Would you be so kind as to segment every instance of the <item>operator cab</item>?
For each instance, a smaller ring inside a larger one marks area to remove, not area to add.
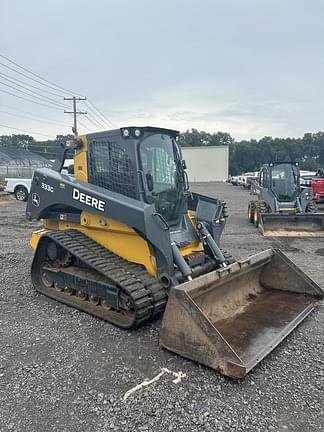
[[[146,194],[146,201],[155,204],[156,209],[168,223],[177,221],[182,212],[184,192],[186,188],[184,169],[184,165],[181,158],[180,149],[175,139],[169,135],[157,133],[149,136],[143,139],[139,144],[139,152],[141,168],[144,180]]]
[[[294,203],[300,192],[300,177],[298,163],[280,162],[266,164],[261,168],[259,176],[259,185],[264,188],[272,191],[278,202],[285,203]]]
[[[275,163],[270,165],[270,174],[271,188],[275,195],[278,201],[283,202],[288,202],[295,201],[300,189],[299,178],[299,169],[297,164],[287,163]]]
[[[88,169],[89,183],[97,185],[134,199],[143,201],[149,204],[154,204],[157,212],[170,226],[179,224],[183,215],[186,211],[188,183],[185,171],[186,167],[181,155],[181,149],[177,142],[178,132],[173,130],[150,127],[127,127],[116,130],[88,135]]]

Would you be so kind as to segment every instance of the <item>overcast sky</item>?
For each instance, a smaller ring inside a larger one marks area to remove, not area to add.
[[[86,95],[117,127],[128,125],[156,125],[182,130],[194,128],[211,132],[221,130],[231,133],[235,138],[258,138],[265,135],[280,136],[299,136],[306,132],[315,132],[324,128],[324,0],[72,0],[4,0],[1,4],[0,53],[47,79],[75,92]],[[72,119],[62,111],[39,106],[0,92],[0,124],[37,132],[54,137],[57,133],[69,133]],[[0,64],[0,73],[26,81],[26,79]],[[58,121],[46,124],[36,120],[26,119],[25,115]],[[0,89],[27,97],[1,84]],[[20,133],[7,128],[0,127],[0,133]],[[91,129],[95,129],[87,119],[81,118],[82,123]],[[0,57],[0,63],[17,68]],[[12,85],[1,76],[0,81]],[[79,107],[86,110],[82,102]]]

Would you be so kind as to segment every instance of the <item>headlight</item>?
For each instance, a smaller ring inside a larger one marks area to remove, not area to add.
[[[123,129],[122,133],[123,135],[123,137],[128,138],[130,135],[130,131],[127,129]]]
[[[136,138],[139,138],[141,135],[141,130],[139,129],[135,129],[134,134]]]

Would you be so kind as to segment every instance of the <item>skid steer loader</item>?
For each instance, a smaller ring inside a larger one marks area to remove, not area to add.
[[[167,349],[216,369],[231,377],[242,377],[251,369],[312,311],[323,291],[303,273],[285,256],[277,250],[268,250],[238,262],[220,248],[220,239],[226,219],[226,204],[220,200],[189,192],[188,179],[177,140],[178,131],[149,127],[129,127],[77,137],[60,145],[53,169],[39,169],[35,171],[26,211],[28,219],[43,219],[43,228],[32,233],[31,244],[35,251],[31,272],[32,281],[36,290],[54,299],[106,320],[122,328],[134,328],[162,314],[166,308],[160,335],[160,344]],[[74,150],[74,176],[60,173],[67,153]]]
[[[310,188],[301,189],[300,184],[300,175],[298,163],[284,162],[276,162],[263,165],[260,171],[258,180],[253,182],[251,188],[251,194],[255,196],[254,200],[250,201],[248,208],[248,220],[256,225],[264,236],[313,236],[320,237],[324,236],[324,213],[317,213],[317,207]]]

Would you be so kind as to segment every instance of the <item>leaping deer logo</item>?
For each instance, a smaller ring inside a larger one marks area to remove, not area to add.
[[[37,207],[39,207],[40,203],[40,197],[37,193],[33,193],[32,196],[32,204]]]

